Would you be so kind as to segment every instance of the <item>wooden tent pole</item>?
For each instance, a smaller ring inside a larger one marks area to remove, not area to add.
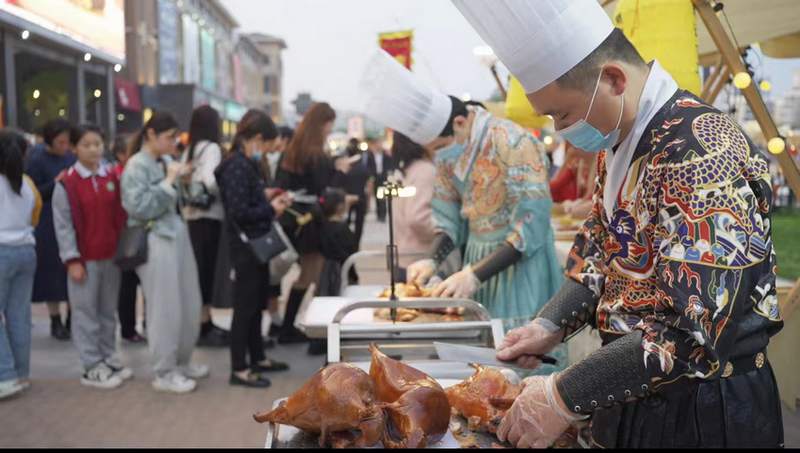
[[[703,87],[700,97],[705,100],[706,100],[712,89],[714,85],[717,81],[721,73],[723,66],[723,62],[720,56],[717,63],[714,68],[714,71],[710,74]],[[714,103],[712,102],[706,101],[710,103]]]
[[[716,84],[713,88],[709,94],[708,98],[702,98],[709,104],[713,104],[720,93],[727,83],[731,75],[730,70],[727,66],[723,65],[722,69],[722,73],[720,77],[716,80]]]
[[[697,12],[707,29],[723,59],[729,71],[734,74],[746,71],[740,53],[732,43],[715,12],[709,0],[692,0]],[[746,88],[741,90],[763,132],[766,141],[780,136],[776,126],[754,82]],[[800,173],[789,151],[785,150],[777,156],[785,178],[795,194],[800,195]],[[800,303],[800,280],[798,280],[791,291],[784,305],[786,311],[782,311],[781,316],[787,320],[791,313]]]
[[[507,97],[507,91],[501,81],[498,74],[496,69],[496,65],[493,64],[490,68],[490,70],[498,86],[500,92],[502,96],[503,101],[506,101]]]
[[[724,60],[727,67],[732,74],[747,72],[740,54],[731,42],[729,38],[711,5],[709,0],[692,0],[701,19],[704,23]],[[764,136],[767,141],[780,135],[755,83],[751,83],[747,88],[741,90],[763,132]],[[795,194],[800,194],[800,174],[788,150],[777,155],[782,170],[787,181]]]

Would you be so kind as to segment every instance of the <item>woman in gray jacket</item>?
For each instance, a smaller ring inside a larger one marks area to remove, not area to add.
[[[177,181],[191,172],[191,166],[170,161],[169,155],[174,151],[178,125],[176,121],[168,112],[156,112],[132,141],[129,152],[132,156],[126,166],[122,178],[122,204],[128,215],[128,226],[150,226],[148,237],[148,261],[136,269],[148,306],[146,313],[148,332],[148,346],[156,377],[152,384],[156,390],[177,393],[188,393],[196,388],[196,379],[208,376],[208,367],[189,363],[199,333],[201,305],[201,295],[195,259],[186,224],[181,215]]]

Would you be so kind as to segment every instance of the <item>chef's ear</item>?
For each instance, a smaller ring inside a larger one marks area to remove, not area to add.
[[[457,127],[461,128],[465,127],[469,119],[465,116],[458,116],[453,119],[453,123],[455,127]]]
[[[627,73],[628,69],[620,63],[613,61],[608,61],[603,68],[603,73],[602,78],[611,85],[611,89],[617,97],[626,91],[629,79]]]

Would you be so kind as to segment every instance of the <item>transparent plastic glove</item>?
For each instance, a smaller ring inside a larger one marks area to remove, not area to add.
[[[473,272],[469,265],[460,271],[454,274],[447,279],[434,290],[432,296],[437,297],[468,299],[479,289],[482,283]]]
[[[535,321],[528,325],[509,331],[498,349],[497,358],[502,361],[511,362],[515,361],[518,367],[524,369],[537,369],[541,364],[540,358],[535,357],[550,353],[556,346],[560,344],[563,335],[560,331],[552,332],[539,323]]]
[[[502,441],[507,441],[518,448],[545,448],[552,444],[569,426],[573,421],[585,419],[586,416],[574,414],[566,410],[555,387],[555,375],[536,376],[525,379],[523,391],[506,414],[497,430],[498,438]]]
[[[407,268],[407,283],[414,283],[420,287],[424,287],[430,278],[435,274],[437,266],[435,261],[432,259],[426,259],[415,262]]]
[[[425,288],[435,288],[439,285],[444,281],[440,276],[436,275],[435,275],[429,279],[427,284],[426,284]]]

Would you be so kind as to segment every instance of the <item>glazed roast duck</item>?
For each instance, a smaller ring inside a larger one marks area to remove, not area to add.
[[[354,365],[337,363],[329,365],[320,371],[297,392],[290,397],[277,408],[268,414],[255,413],[254,418],[260,423],[269,422],[293,426],[304,431],[319,433],[319,447],[329,445],[335,448],[372,447],[378,443],[384,431],[385,415],[377,400],[373,383],[369,375]]]
[[[435,380],[426,374],[401,362],[391,359],[379,350],[374,343],[369,347],[373,355],[369,374],[374,384],[376,396],[386,410],[386,425],[383,438],[383,446],[389,448],[424,448],[440,441],[445,435],[449,427],[451,408],[444,390]]]
[[[498,425],[521,391],[520,387],[511,383],[504,374],[497,370],[478,365],[470,365],[476,369],[475,374],[465,381],[446,390],[447,397],[454,413],[467,419],[470,431],[487,431],[494,434]]]

